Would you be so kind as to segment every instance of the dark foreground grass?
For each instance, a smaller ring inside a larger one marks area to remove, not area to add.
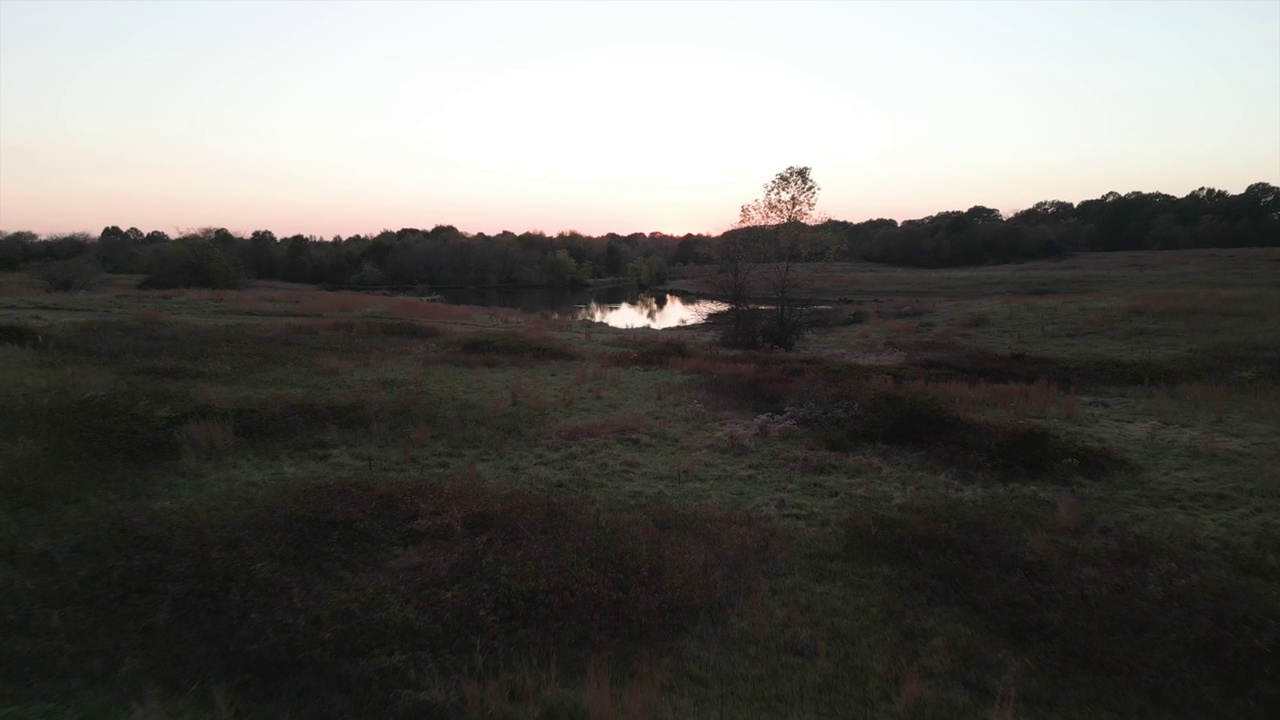
[[[1033,662],[1036,672],[1007,675],[1004,690],[1017,692],[1024,702],[1040,707],[1071,706],[1080,698],[1063,697],[1061,684],[1030,679],[1056,675],[1084,677],[1083,685],[1100,696],[1135,698],[1128,713],[1169,717],[1260,717],[1280,706],[1280,602],[1273,583],[1232,565],[1188,538],[1153,540],[1088,516],[1074,499],[1061,495],[1052,510],[1033,512],[1013,507],[1003,516],[954,501],[918,501],[889,512],[857,512],[846,520],[847,549],[851,563],[878,562],[892,570],[904,596],[927,599],[927,603],[904,603],[894,615],[906,634],[922,625],[922,617],[940,607],[973,618],[992,643],[1011,649],[1023,663]]]
[[[652,507],[614,511],[582,497],[561,497],[489,485],[473,471],[455,479],[413,482],[332,482],[275,497],[257,507],[191,517],[159,512],[124,512],[102,519],[61,557],[17,557],[20,567],[47,563],[36,581],[4,592],[3,626],[8,648],[0,674],[54,700],[64,687],[102,687],[125,682],[178,695],[195,681],[231,689],[242,702],[308,717],[451,717],[463,713],[462,687],[510,668],[555,666],[579,676],[593,657],[622,657],[660,648],[693,622],[730,611],[744,591],[758,582],[760,558],[768,551],[769,533],[760,523],[731,514]]]

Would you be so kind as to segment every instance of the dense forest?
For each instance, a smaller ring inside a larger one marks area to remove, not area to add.
[[[98,271],[146,275],[148,287],[235,287],[248,278],[280,280],[336,287],[439,287],[473,285],[575,286],[596,279],[625,277],[646,287],[663,282],[669,270],[714,262],[718,244],[738,233],[768,242],[771,227],[736,228],[720,236],[648,234],[586,236],[576,232],[469,234],[447,224],[428,229],[411,228],[327,239],[300,235],[280,237],[264,229],[244,237],[221,228],[190,231],[173,238],[164,232],[106,227],[97,238],[85,233],[42,236],[27,231],[0,233],[0,271],[34,264],[55,289],[71,289]],[[1046,200],[1009,216],[983,205],[906,221],[878,219],[855,223],[833,219],[810,227],[809,259],[861,261],[921,267],[942,267],[1017,262],[1087,251],[1151,250],[1280,245],[1280,188],[1260,181],[1238,194],[1203,187],[1181,198],[1162,193],[1111,193],[1078,203]]]

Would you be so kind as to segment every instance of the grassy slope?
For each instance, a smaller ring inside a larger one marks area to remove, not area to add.
[[[11,639],[0,667],[0,717],[347,717],[993,717],[1064,718],[1260,716],[1278,698],[1280,590],[1280,254],[1246,250],[1085,256],[1057,263],[956,271],[902,271],[838,265],[820,273],[814,294],[834,303],[830,323],[795,356],[737,356],[715,350],[696,329],[648,333],[410,300],[274,286],[239,292],[137,292],[121,277],[87,295],[47,295],[20,274],[0,278],[0,479],[0,635]]]

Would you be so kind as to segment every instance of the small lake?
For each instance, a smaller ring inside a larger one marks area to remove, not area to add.
[[[671,293],[647,293],[626,285],[620,285],[572,291],[543,288],[519,289],[502,288],[492,289],[469,288],[438,291],[442,298],[448,303],[511,308],[529,312],[549,312],[560,317],[569,317],[597,322],[620,328],[645,328],[662,329],[696,324],[704,321],[706,315],[724,308],[724,304],[713,301],[682,297]]]

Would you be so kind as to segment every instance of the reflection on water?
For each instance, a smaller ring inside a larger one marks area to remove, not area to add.
[[[632,302],[612,303],[601,303],[594,300],[580,309],[579,319],[589,320],[620,328],[645,328],[660,329],[700,323],[709,314],[725,308],[723,303],[704,300],[693,300],[685,301],[676,295],[667,294],[658,296],[642,295]]]
[[[634,285],[614,285],[569,291],[544,288],[467,288],[439,289],[439,293],[446,302],[458,304],[515,308],[527,312],[548,313],[560,317],[571,317],[604,323],[618,328],[671,328],[703,322],[707,314],[723,309],[725,305],[714,301],[690,299],[682,300],[678,295],[641,293]]]

